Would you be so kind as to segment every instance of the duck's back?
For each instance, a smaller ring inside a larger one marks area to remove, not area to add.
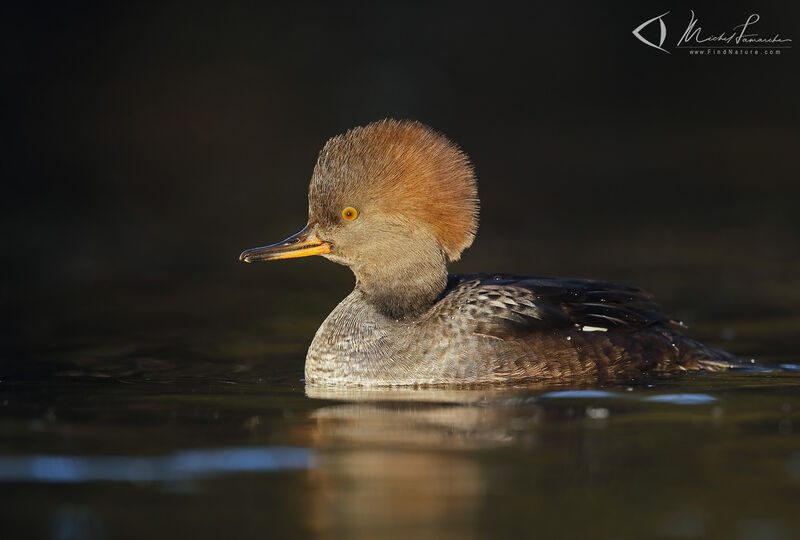
[[[445,355],[453,364],[477,362],[490,365],[485,377],[490,381],[560,379],[602,376],[611,377],[634,376],[649,372],[695,369],[719,369],[738,364],[738,359],[729,353],[706,346],[683,335],[678,322],[659,312],[650,295],[636,287],[608,282],[572,279],[527,277],[504,274],[466,274],[449,276],[447,287],[429,315],[428,327],[447,328],[454,350],[469,350],[468,342],[488,344],[493,355],[470,361],[468,355]],[[460,371],[454,364],[452,371]]]

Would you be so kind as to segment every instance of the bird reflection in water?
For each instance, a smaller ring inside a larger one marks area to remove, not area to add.
[[[307,471],[309,485],[306,492],[311,499],[306,506],[312,528],[319,532],[368,537],[392,536],[394,532],[417,527],[434,537],[473,538],[489,484],[489,471],[482,459],[482,451],[510,446],[536,447],[536,426],[546,420],[548,416],[581,415],[582,411],[567,412],[562,408],[541,407],[532,395],[531,387],[506,389],[367,389],[316,387],[308,385],[305,392],[311,398],[342,402],[319,408],[310,413],[303,432],[294,433],[297,443],[316,449],[316,467]]]

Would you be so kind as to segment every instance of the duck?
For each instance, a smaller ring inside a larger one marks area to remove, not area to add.
[[[475,170],[468,156],[446,136],[417,121],[386,119],[346,131],[328,140],[320,152],[311,177],[308,194],[308,221],[304,228],[284,241],[243,251],[238,259],[248,263],[319,255],[350,268],[355,276],[355,289],[334,308],[314,335],[305,359],[305,384],[339,387],[464,386],[640,378],[644,376],[688,370],[722,370],[737,365],[736,356],[686,337],[681,323],[659,312],[650,294],[637,287],[607,281],[522,276],[502,273],[449,275],[447,269],[472,243],[478,230],[479,202]]]

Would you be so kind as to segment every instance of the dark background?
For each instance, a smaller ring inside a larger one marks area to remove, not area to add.
[[[699,324],[701,336],[740,336],[730,348],[746,354],[788,354],[779,336],[797,333],[800,271],[798,199],[798,68],[795,49],[776,57],[669,55],[641,44],[630,33],[641,22],[668,10],[668,44],[674,44],[694,8],[704,28],[728,30],[756,10],[761,16],[757,31],[798,38],[797,4],[785,2],[528,3],[522,6],[489,2],[318,4],[294,2],[282,6],[201,4],[30,5],[4,9],[2,61],[5,139],[2,151],[2,359],[20,365],[74,355],[155,359],[166,342],[188,358],[201,354],[220,358],[258,356],[263,345],[281,335],[306,344],[323,317],[353,285],[349,272],[320,258],[247,266],[236,261],[241,249],[279,241],[305,224],[307,183],[319,148],[332,135],[383,117],[419,119],[456,140],[476,163],[482,207],[479,237],[456,271],[504,271],[633,281],[657,293],[668,310]],[[749,344],[742,334],[754,339],[769,334],[772,350]]]

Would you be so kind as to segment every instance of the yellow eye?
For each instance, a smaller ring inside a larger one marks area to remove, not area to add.
[[[344,220],[350,221],[355,220],[358,216],[358,212],[355,208],[351,207],[346,207],[342,212],[342,216]]]

